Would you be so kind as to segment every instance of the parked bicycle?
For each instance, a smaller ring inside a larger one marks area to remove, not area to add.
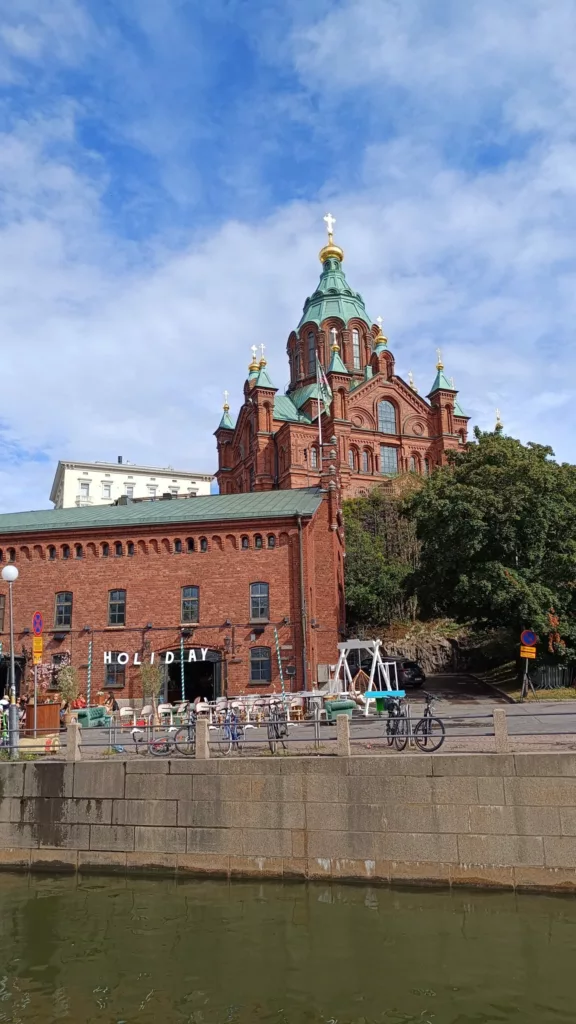
[[[445,726],[441,719],[433,715],[433,696],[429,693],[425,693],[426,702],[424,712],[422,717],[415,725],[413,731],[413,737],[416,744],[421,750],[428,752],[434,752],[441,747],[445,739]]]
[[[283,749],[287,749],[285,739],[288,734],[288,725],[286,708],[280,702],[274,702],[270,707],[267,722],[267,729],[269,746],[272,754],[275,754],[279,741]]]
[[[219,727],[220,735],[216,741],[216,745],[219,753],[226,755],[233,751],[240,753],[243,747],[245,739],[245,728],[237,713],[234,709],[228,708],[225,713],[224,718]]]
[[[402,699],[400,698],[391,698],[386,701],[388,716],[386,723],[386,736],[389,747],[394,745],[398,751],[404,750],[408,742],[409,736],[409,723]]]
[[[146,730],[137,727],[132,730],[132,735],[136,748],[136,753],[149,753],[154,756],[168,756],[175,753],[188,757],[195,757],[196,741],[196,716],[193,709],[189,710],[187,722],[179,727],[172,726],[160,736],[153,735],[146,737]]]

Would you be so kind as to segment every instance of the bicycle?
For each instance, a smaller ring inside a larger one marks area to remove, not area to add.
[[[395,746],[398,751],[404,750],[407,745],[409,737],[409,726],[407,717],[401,698],[390,698],[387,702],[387,708],[388,716],[386,724],[386,737],[389,746]]]
[[[433,752],[439,749],[442,745],[445,739],[445,727],[443,721],[432,714],[432,710],[433,698],[431,694],[425,692],[426,704],[422,718],[416,724],[412,734],[415,742],[419,749],[428,752]]]
[[[149,753],[154,756],[167,756],[176,752],[184,756],[191,757],[195,756],[196,722],[196,716],[191,709],[186,723],[178,728],[170,726],[166,735],[156,737],[152,736],[146,743],[143,729],[136,728],[132,729],[132,737],[136,746],[136,752],[138,755],[140,746],[145,748],[141,753]]]
[[[245,738],[245,732],[244,725],[240,720],[238,715],[234,710],[230,709],[226,711],[224,719],[220,726],[221,733],[219,738],[216,741],[218,752],[224,755],[228,754],[233,750],[240,753],[244,744]]]
[[[287,714],[286,709],[276,702],[270,708],[267,724],[267,729],[269,746],[272,754],[276,752],[278,742],[281,742],[283,750],[287,749],[285,738],[288,734]]]

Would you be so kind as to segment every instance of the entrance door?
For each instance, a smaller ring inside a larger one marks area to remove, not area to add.
[[[222,665],[220,652],[193,648],[197,660],[190,660],[190,649],[184,649],[184,699],[192,702],[198,697],[211,701],[221,694],[221,669]],[[174,704],[182,699],[182,677],[180,659],[180,650],[175,650],[174,655],[174,661],[168,665],[167,696],[168,702]],[[201,657],[205,653],[205,658]]]

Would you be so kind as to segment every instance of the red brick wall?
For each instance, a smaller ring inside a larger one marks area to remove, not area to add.
[[[296,665],[295,690],[303,686],[298,531],[296,519],[265,522],[203,525],[202,529],[174,526],[168,530],[118,530],[106,534],[95,531],[0,537],[0,549],[16,548],[19,577],[14,586],[15,654],[28,653],[26,681],[30,685],[32,637],[21,632],[30,627],[36,609],[44,614],[45,663],[54,655],[69,650],[85,690],[89,640],[93,641],[92,694],[103,687],[105,650],[137,653],[179,649],[181,587],[191,585],[200,587],[200,623],[185,641],[185,647],[206,647],[220,652],[229,693],[258,692],[249,683],[250,647],[269,646],[272,651],[272,686],[263,688],[263,692],[280,691],[273,625],[277,624],[284,666]],[[316,661],[334,662],[337,658],[338,626],[338,541],[330,527],[327,499],[312,519],[303,521],[305,584],[312,594],[312,614],[308,616],[308,683],[316,678]],[[270,624],[254,640],[250,617],[249,584],[264,581],[270,586]],[[126,589],[126,627],[107,628],[108,592],[112,589]],[[55,594],[59,591],[73,592],[73,617],[70,631],[54,629]],[[119,695],[130,699],[141,696],[140,671],[129,664],[126,671],[126,687]],[[187,536],[195,538],[195,552],[174,554],[174,538],[181,539],[185,550]],[[4,655],[9,650],[7,606],[2,638]],[[55,544],[60,555],[56,561],[47,560],[47,545]],[[61,545],[69,544],[72,556],[66,560],[61,557]],[[240,549],[242,534],[250,536],[250,550]],[[122,540],[124,556],[114,556],[115,541]],[[208,537],[209,551],[198,551],[201,536]],[[84,558],[74,558],[74,544],[82,543]],[[110,544],[110,557],[100,557],[101,543]],[[254,535],[262,534],[264,548],[254,549]],[[136,545],[133,558],[125,554],[128,540]],[[274,534],[276,547],[266,547],[268,534]],[[321,623],[317,631],[309,625],[313,616]],[[55,640],[54,632],[67,632],[65,640]],[[0,580],[0,593],[7,593],[7,585]]]

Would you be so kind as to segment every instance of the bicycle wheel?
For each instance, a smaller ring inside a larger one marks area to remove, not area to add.
[[[195,757],[195,729],[189,725],[184,725],[177,730],[174,739],[175,749],[184,756]]]
[[[234,737],[232,743],[232,748],[240,754],[244,746],[245,738],[245,733],[243,723],[236,726],[234,733]]]
[[[443,723],[440,719],[433,717],[425,717],[420,720],[415,727],[413,734],[416,744],[422,751],[433,752],[439,749],[442,745],[445,739],[445,727]]]
[[[172,741],[165,737],[151,740],[148,746],[149,753],[155,756],[167,756],[170,752],[173,746]]]
[[[406,716],[399,716],[396,721],[396,728],[394,738],[394,744],[397,750],[402,751],[406,748],[408,741],[408,724]]]
[[[397,719],[389,716],[386,722],[386,736],[387,742],[390,747],[394,744],[394,739],[397,727]]]
[[[223,725],[220,730],[220,734],[216,742],[217,749],[220,754],[225,755],[229,754],[232,746],[230,728],[228,725]]]
[[[270,749],[272,754],[275,754],[277,746],[277,731],[275,723],[269,723],[267,727],[268,735],[268,740]]]

